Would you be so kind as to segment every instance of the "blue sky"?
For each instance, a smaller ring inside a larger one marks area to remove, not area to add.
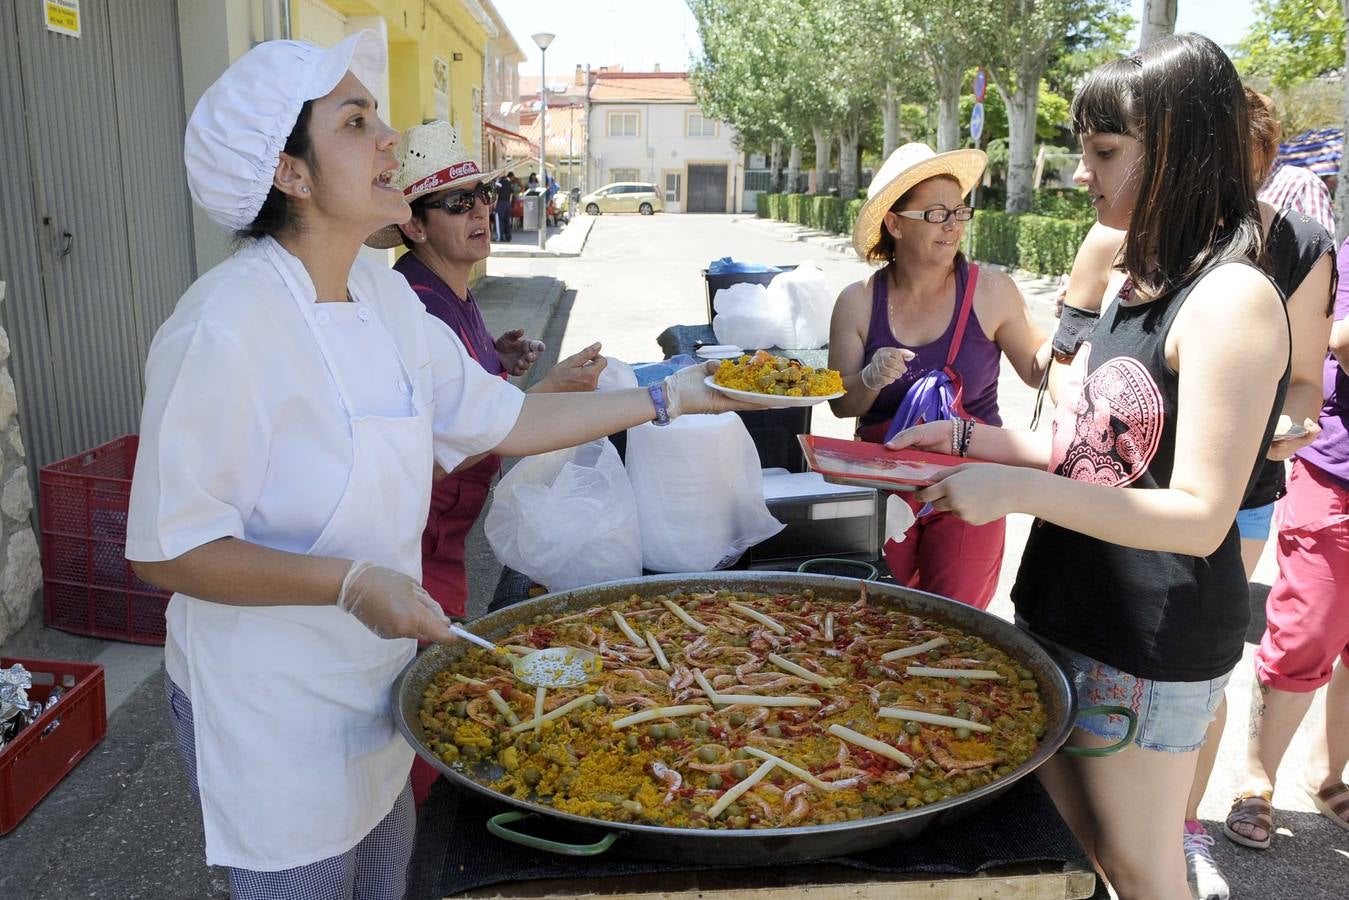
[[[632,71],[650,71],[657,62],[666,71],[682,71],[699,45],[696,25],[683,0],[492,0],[527,56],[521,73],[538,75],[541,55],[529,35],[543,30],[557,35],[547,54],[549,72],[559,73],[587,63],[594,66],[617,63]],[[1253,18],[1251,0],[1178,0],[1178,31],[1199,31],[1223,45],[1235,44],[1245,33]],[[1141,17],[1142,0],[1130,0],[1134,19]]]

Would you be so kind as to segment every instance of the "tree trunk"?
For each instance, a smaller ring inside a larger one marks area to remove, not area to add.
[[[785,192],[790,193],[796,192],[800,174],[801,164],[801,150],[798,144],[792,143],[788,157],[786,185],[784,187]]]
[[[827,129],[823,127],[817,126],[812,129],[815,145],[815,165],[812,192],[818,194],[827,192],[826,186],[831,160],[831,137]]]
[[[1174,33],[1177,15],[1177,0],[1145,0],[1140,33],[1140,50]]]
[[[963,71],[959,65],[941,64],[934,68],[934,78],[938,91],[937,152],[944,152],[957,149],[961,146],[960,111],[960,93]]]
[[[846,201],[856,198],[860,180],[859,159],[860,128],[856,124],[843,129],[839,137],[840,149],[839,163],[840,173],[838,195]]]
[[[998,89],[1007,109],[1010,133],[1009,138],[1006,213],[1028,213],[1032,206],[1036,116],[1037,112],[1039,73],[1032,77],[1024,72],[1018,79],[1018,90],[1010,94],[999,84]]]
[[[888,158],[898,145],[900,116],[899,102],[896,96],[893,84],[887,84],[884,99],[881,108],[883,123],[883,158]]]
[[[782,144],[780,140],[773,140],[770,146],[770,158],[769,162],[770,178],[770,191],[776,193],[781,191],[781,156]]]
[[[1349,154],[1342,153],[1335,192],[1336,236],[1336,243],[1344,241],[1349,234]],[[1341,0],[1341,5],[1346,21],[1346,66],[1349,66],[1349,0]],[[1343,121],[1349,122],[1349,79],[1344,81]]]

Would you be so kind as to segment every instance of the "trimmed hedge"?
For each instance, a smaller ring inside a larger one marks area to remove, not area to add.
[[[759,218],[771,218],[770,204],[777,195],[766,193],[768,192],[761,192],[756,195],[756,216]]]
[[[972,259],[1022,269],[1042,275],[1060,275],[1070,270],[1078,247],[1095,218],[1081,191],[1042,191],[1037,197],[1037,208],[1063,211],[1065,216],[1030,214],[1014,216],[1000,211],[979,209],[967,230]],[[861,198],[845,202],[839,197],[798,194],[762,194],[758,196],[757,215],[845,235],[851,233],[864,202]]]

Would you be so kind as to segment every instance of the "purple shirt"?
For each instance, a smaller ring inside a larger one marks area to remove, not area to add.
[[[412,252],[407,252],[392,267],[405,277],[429,313],[444,321],[457,335],[467,351],[489,374],[500,375],[505,371],[492,337],[470,290],[467,299],[461,299],[449,286]]]
[[[1314,443],[1297,454],[1299,458],[1332,476],[1345,487],[1349,489],[1349,377],[1339,365],[1333,354],[1328,354],[1323,368],[1323,391],[1324,399],[1319,421],[1322,432]],[[1334,318],[1336,322],[1349,318],[1349,240],[1339,252],[1337,264],[1339,280],[1335,303]]]
[[[872,311],[864,349],[863,365],[867,364],[881,347],[895,347],[911,350],[916,354],[902,377],[881,390],[872,406],[859,420],[860,427],[891,421],[910,387],[918,378],[945,365],[958,317],[968,276],[968,264],[962,262],[957,270],[955,308],[944,334],[936,340],[921,346],[911,346],[896,339],[890,327],[888,299],[888,269],[879,270],[874,274]],[[983,331],[976,312],[971,308],[961,345],[953,367],[962,380],[963,406],[968,413],[989,424],[1001,425],[997,399],[997,386],[1000,364],[1000,349]]]

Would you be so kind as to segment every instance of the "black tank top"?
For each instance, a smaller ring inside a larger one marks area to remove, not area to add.
[[[1235,523],[1215,553],[1202,557],[1122,547],[1039,520],[1032,527],[1011,596],[1018,615],[1038,634],[1138,677],[1166,681],[1202,681],[1222,676],[1238,663],[1249,618],[1248,595]],[[1104,314],[1075,360],[1053,420],[1050,472],[1074,479],[1130,489],[1168,488],[1174,463],[1179,377],[1165,360],[1165,342],[1172,323],[1201,276],[1169,296],[1131,307],[1115,302]],[[1267,450],[1288,385],[1289,371],[1286,366],[1270,411],[1260,453]]]

